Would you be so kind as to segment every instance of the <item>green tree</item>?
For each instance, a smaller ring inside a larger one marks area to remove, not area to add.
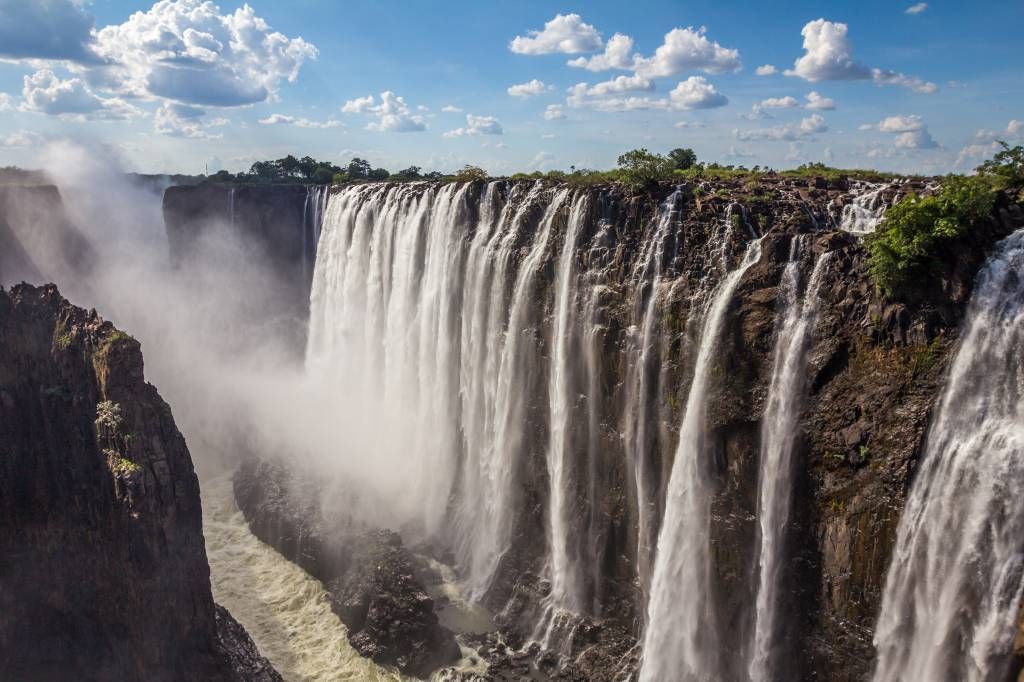
[[[357,179],[367,178],[372,168],[369,162],[355,156],[349,163],[347,169],[347,173],[350,178]]]
[[[640,149],[632,150],[618,157],[618,165],[622,181],[636,188],[644,187],[670,175],[673,168],[673,162],[663,156],[649,152],[645,147]]]
[[[390,177],[390,173],[386,169],[380,168],[374,168],[369,171],[367,177],[372,180],[385,180]]]
[[[685,170],[690,168],[696,164],[697,160],[696,152],[689,148],[676,148],[669,152],[668,157],[673,164],[676,170]]]
[[[466,165],[455,174],[455,179],[460,182],[470,182],[480,180],[485,180],[489,177],[487,171],[479,167],[470,165]]]
[[[397,175],[405,178],[416,179],[421,178],[421,167],[417,166],[411,166],[407,168],[398,172]]]
[[[1018,145],[1011,148],[1005,141],[997,141],[1001,148],[991,159],[978,166],[976,170],[981,175],[993,179],[996,186],[1000,189],[1011,187],[1019,187],[1024,185],[1024,147]]]

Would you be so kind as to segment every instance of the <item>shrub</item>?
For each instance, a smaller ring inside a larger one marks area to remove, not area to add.
[[[488,173],[484,169],[470,165],[466,165],[454,175],[455,180],[459,182],[470,182],[479,180],[481,181],[489,179]]]
[[[983,176],[968,177],[949,176],[944,179],[938,192],[930,196],[909,195],[889,208],[877,231],[864,239],[869,251],[869,268],[871,276],[879,290],[887,296],[902,296],[909,293],[912,284],[924,285],[941,264],[940,252],[980,220],[989,215],[995,202],[996,194],[991,182]]]
[[[976,169],[980,176],[989,178],[998,189],[1017,188],[1024,186],[1024,147],[1018,145],[1012,148],[1004,141],[998,142],[1002,149],[994,155],[992,159],[985,162]]]
[[[642,148],[630,151],[618,157],[618,164],[622,181],[636,189],[643,188],[664,178],[670,178],[674,169],[672,161],[662,155],[650,153],[647,149]]]

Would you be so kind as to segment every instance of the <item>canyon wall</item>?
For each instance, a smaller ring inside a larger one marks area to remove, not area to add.
[[[697,547],[708,578],[701,595],[712,616],[695,636],[717,642],[708,665],[722,679],[745,679],[753,657],[764,529],[758,528],[765,409],[772,393],[776,347],[791,300],[804,301],[814,274],[817,311],[800,354],[788,487],[780,491],[789,514],[780,536],[777,615],[767,657],[775,676],[788,679],[864,680],[875,656],[872,638],[898,522],[978,269],[997,240],[1024,224],[1020,209],[1003,200],[993,218],[937,258],[943,265],[928,296],[911,303],[882,299],[867,276],[867,252],[855,233],[870,229],[862,196],[870,190],[873,204],[924,185],[855,188],[845,181],[765,177],[758,180],[702,181],[635,195],[619,187],[580,188],[521,182],[336,187],[326,202],[312,283],[308,364],[373,405],[390,405],[395,422],[370,420],[380,436],[365,457],[407,459],[418,484],[402,502],[419,505],[423,526],[400,528],[407,543],[424,543],[455,566],[475,598],[495,612],[504,642],[543,641],[548,670],[597,680],[634,676],[641,660],[638,643],[650,626],[652,581],[674,551],[663,528],[667,507],[681,499],[678,457],[692,464],[706,499],[683,525],[707,527]],[[273,483],[258,479],[267,466],[246,473],[250,497]],[[482,645],[494,667],[507,658],[504,643]],[[703,339],[713,303],[720,305],[713,339]],[[258,526],[273,527],[273,508],[261,510]],[[204,201],[190,188],[175,201]],[[686,420],[697,404],[703,413],[696,426]],[[256,228],[251,238],[268,244],[264,229]],[[699,373],[700,396],[691,396]]]
[[[69,304],[53,286],[19,285],[0,293],[0,552],[0,676],[5,679],[156,680],[281,680],[236,621],[213,601],[202,531],[199,485],[185,441],[176,427],[169,407],[145,378],[139,343],[95,314]]]

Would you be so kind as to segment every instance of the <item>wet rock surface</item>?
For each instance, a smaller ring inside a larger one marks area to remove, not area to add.
[[[276,462],[265,460],[247,460],[239,468],[234,477],[235,498],[254,534],[303,568],[325,585],[333,609],[348,629],[348,640],[359,653],[383,665],[392,665],[407,674],[423,677],[459,658],[460,651],[452,632],[440,624],[433,603],[416,572],[421,568],[398,534],[391,531],[331,523],[324,515],[317,485]]]
[[[279,680],[240,626],[213,603],[202,531],[199,489],[189,452],[166,403],[145,379],[139,343],[96,315],[69,304],[52,285],[39,288],[22,284],[0,294],[0,610],[0,678],[15,680]]]

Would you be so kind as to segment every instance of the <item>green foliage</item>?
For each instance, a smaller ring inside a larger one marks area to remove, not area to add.
[[[695,152],[689,148],[678,148],[671,150],[668,154],[668,158],[672,163],[675,170],[685,170],[694,166],[697,162],[697,157]]]
[[[403,179],[414,180],[422,178],[422,168],[414,165],[400,171],[396,175]]]
[[[940,253],[971,227],[991,213],[996,197],[993,185],[985,176],[964,177],[960,176],[949,176],[944,179],[938,192],[930,196],[909,195],[888,209],[876,232],[864,238],[869,251],[869,271],[878,289],[887,296],[896,297],[910,295],[912,288],[926,286],[941,264]]]
[[[983,163],[976,169],[979,175],[990,179],[997,189],[1020,188],[1024,185],[1024,147],[1017,145],[1011,148],[1005,141],[998,141],[1001,148],[991,159]]]
[[[637,189],[645,187],[660,180],[671,178],[674,167],[671,160],[661,155],[651,153],[645,148],[630,151],[619,156],[617,161],[619,168],[621,181]]]
[[[347,175],[353,179],[367,179],[372,168],[369,162],[355,156],[349,163],[347,167]]]
[[[483,181],[488,179],[488,174],[484,169],[470,165],[466,165],[454,175],[454,179],[459,182]]]
[[[332,182],[335,184],[339,184],[347,182],[349,178],[346,172],[338,172],[333,175]]]
[[[141,467],[136,463],[119,455],[117,452],[111,449],[106,449],[103,453],[107,456],[109,469],[116,474],[125,477],[135,473],[141,471]]]

